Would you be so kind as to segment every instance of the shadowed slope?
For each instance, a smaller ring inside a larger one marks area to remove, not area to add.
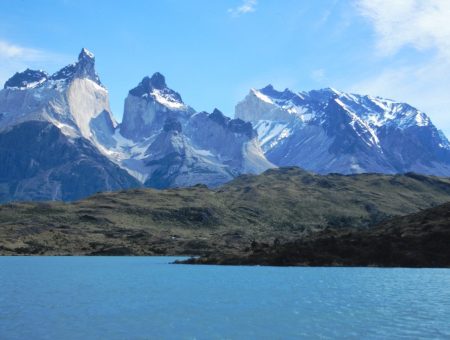
[[[352,229],[338,230],[329,229],[308,235],[301,239],[283,244],[276,242],[271,245],[260,243],[253,243],[247,253],[221,255],[217,254],[207,257],[188,260],[184,263],[205,264],[247,265],[298,266],[372,266],[395,267],[450,267],[450,202],[446,204],[417,213],[391,219],[373,228],[362,230]]]

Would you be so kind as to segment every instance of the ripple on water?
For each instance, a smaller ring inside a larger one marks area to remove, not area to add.
[[[116,339],[131,338],[284,338],[450,338],[450,270],[438,269],[317,268],[234,267],[169,265],[173,258],[155,257],[2,257],[0,263],[0,338],[11,339],[67,339],[100,338]]]

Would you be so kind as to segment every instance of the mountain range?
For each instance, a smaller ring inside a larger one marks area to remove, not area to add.
[[[319,173],[361,173],[365,172],[392,173],[412,172],[444,176],[450,176],[450,144],[444,134],[435,127],[427,115],[407,104],[381,98],[344,93],[330,88],[309,92],[277,91],[270,85],[260,90],[252,89],[242,102],[237,103],[234,120],[216,109],[211,113],[197,111],[182,101],[181,95],[168,87],[164,76],[159,73],[144,77],[128,94],[125,100],[122,123],[117,123],[110,109],[108,91],[96,73],[94,54],[83,48],[76,62],[51,75],[43,71],[27,69],[12,76],[0,91],[0,203],[15,200],[76,200],[98,192],[140,187],[167,188],[192,186],[198,184],[217,187],[242,174],[258,174],[270,168],[295,165]]]
[[[109,106],[109,95],[95,70],[95,56],[89,51],[83,48],[76,62],[51,75],[43,71],[29,70],[16,74],[5,83],[4,89],[0,91],[0,202],[15,200],[76,200],[100,191],[109,191],[144,186],[159,188],[186,186],[201,183],[216,187],[243,173],[259,173],[275,165],[267,161],[259,145],[256,134],[250,123],[226,117],[217,109],[211,113],[197,112],[183,102],[179,94],[167,87],[164,76],[156,72],[152,77],[146,77],[127,95],[122,124],[116,123]]]
[[[367,172],[388,173],[398,173],[413,172],[444,176],[450,176],[450,144],[444,134],[436,128],[426,114],[407,104],[372,96],[345,93],[329,88],[307,92],[278,91],[270,85],[260,90],[253,89],[236,107],[236,117],[252,123],[257,131],[259,141],[267,159],[278,166],[296,166],[319,173],[330,173],[334,172],[346,174]]]

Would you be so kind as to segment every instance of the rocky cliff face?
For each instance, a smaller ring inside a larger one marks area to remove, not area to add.
[[[330,88],[316,91],[294,93],[287,89],[281,92],[269,85],[261,90],[251,90],[247,97],[236,106],[236,117],[252,122],[258,132],[258,137],[265,154],[270,161],[279,166],[296,165],[320,173],[357,173],[366,172],[399,173],[411,171],[419,173],[450,176],[450,149],[448,140],[432,123],[427,115],[407,104],[375,97],[344,93]]]
[[[0,201],[17,200],[72,200],[85,197],[99,191],[105,191],[140,186],[139,182],[107,158],[109,143],[113,142],[111,137],[117,124],[113,119],[109,106],[108,92],[102,85],[94,69],[95,61],[93,54],[83,48],[77,62],[65,67],[51,76],[42,71],[27,70],[21,73],[17,73],[5,83],[4,89],[0,91],[0,168],[1,178]]]
[[[83,48],[76,62],[51,75],[43,71],[26,70],[11,77],[0,92],[0,140],[1,178],[0,201],[17,200],[71,200],[81,198],[96,192],[147,185],[158,188],[191,186],[200,183],[215,187],[243,173],[259,173],[274,165],[267,161],[258,145],[256,134],[251,125],[240,120],[231,120],[217,110],[211,114],[199,113],[184,103],[180,95],[168,87],[163,75],[156,73],[151,77],[145,77],[129,94],[125,101],[125,108],[123,121],[119,128],[111,113],[108,93],[95,70],[95,56]]]
[[[183,102],[179,94],[167,86],[164,76],[156,72],[152,77],[145,77],[129,94],[125,101],[125,108],[123,121],[116,135],[119,164],[126,168],[147,186],[159,188],[188,186],[201,183],[210,186],[218,186],[243,173],[259,173],[273,166],[265,157],[258,143],[256,133],[251,124],[238,119],[230,119],[217,109],[213,113],[197,112]]]
[[[4,89],[0,93],[0,132],[22,122],[31,121],[47,121],[61,129],[64,134],[73,137],[83,137],[89,140],[103,150],[104,144],[96,137],[111,134],[110,127],[117,125],[111,113],[109,105],[109,95],[107,89],[103,87],[95,70],[95,59],[92,53],[83,48],[76,63],[67,66],[51,76],[42,71],[27,70],[21,73],[17,73],[5,83]],[[101,115],[106,124],[95,124]]]
[[[140,141],[151,136],[156,132],[161,130],[167,118],[177,119],[184,122],[194,113],[193,109],[183,103],[180,95],[176,92],[167,87],[164,76],[160,73],[156,73],[151,77],[145,77],[136,87],[129,91],[129,94],[125,100],[123,121],[121,125],[121,134],[125,137],[134,141]]]
[[[205,150],[200,150],[195,148],[187,136],[183,133],[181,124],[177,120],[168,119],[163,129],[156,137],[145,152],[144,162],[148,170],[149,174],[145,182],[146,186],[159,188],[176,187],[182,187],[202,183],[206,183],[210,186],[216,186],[230,180],[234,177],[233,174],[227,166],[217,161],[212,153]]]

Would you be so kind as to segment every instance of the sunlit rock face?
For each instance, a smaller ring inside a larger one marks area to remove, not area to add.
[[[446,176],[450,176],[450,145],[443,133],[436,128],[426,114],[407,104],[383,98],[344,93],[331,88],[297,93],[290,90],[277,91],[271,85],[259,90],[254,89],[236,106],[235,117],[251,122],[257,131],[259,142],[268,160],[278,166],[294,165],[319,173],[356,173],[369,172],[392,173],[414,172]]]
[[[27,70],[14,74],[0,91],[0,138],[3,142],[0,149],[0,158],[2,166],[0,170],[0,201],[19,200],[71,200],[81,198],[99,191],[106,191],[139,186],[146,186],[159,188],[188,186],[200,183],[212,186],[218,186],[243,173],[259,173],[274,165],[266,160],[250,123],[229,119],[216,109],[212,114],[199,113],[184,103],[180,95],[168,87],[163,74],[157,73],[150,77],[144,77],[136,87],[130,90],[125,100],[123,122],[119,127],[112,114],[109,103],[109,94],[95,70],[95,56],[86,49],[82,49],[76,62],[63,68],[52,75],[40,70]]]
[[[110,125],[115,128],[117,124],[113,118],[109,104],[109,95],[107,89],[102,85],[98,76],[95,71],[95,59],[93,54],[86,49],[82,49],[77,62],[67,66],[50,76],[42,71],[27,70],[21,73],[17,73],[5,83],[5,87],[0,93],[0,131],[22,122],[39,120],[50,122],[62,130],[65,135],[72,137],[84,137],[102,149],[103,145],[96,137],[111,134]],[[106,125],[92,123],[98,116],[102,116],[107,121]]]
[[[167,87],[164,76],[160,73],[156,73],[151,77],[144,77],[142,81],[134,88],[130,90],[125,102],[123,120],[121,126],[121,133],[124,137],[136,141],[140,141],[151,136],[154,133],[162,128],[167,118],[178,119],[184,123],[194,112],[192,108],[184,104],[180,95],[176,92]]]
[[[161,188],[187,186],[201,183],[213,187],[224,183],[243,173],[258,173],[275,166],[268,162],[259,146],[256,133],[251,124],[238,119],[230,119],[217,109],[213,113],[198,112],[184,103],[178,93],[167,86],[164,76],[157,72],[151,77],[145,77],[129,94],[125,101],[124,117],[119,129],[120,141],[117,153],[122,154],[120,163],[147,186]]]
[[[95,71],[95,56],[87,50],[83,48],[76,63],[67,66],[50,76],[43,71],[28,70],[16,74],[5,83],[4,89],[0,91],[0,181],[0,201],[19,200],[72,200],[85,197],[99,191],[107,191],[139,186],[139,182],[110,159],[108,150],[115,142],[112,138],[117,124],[111,114],[108,91],[101,83]]]

